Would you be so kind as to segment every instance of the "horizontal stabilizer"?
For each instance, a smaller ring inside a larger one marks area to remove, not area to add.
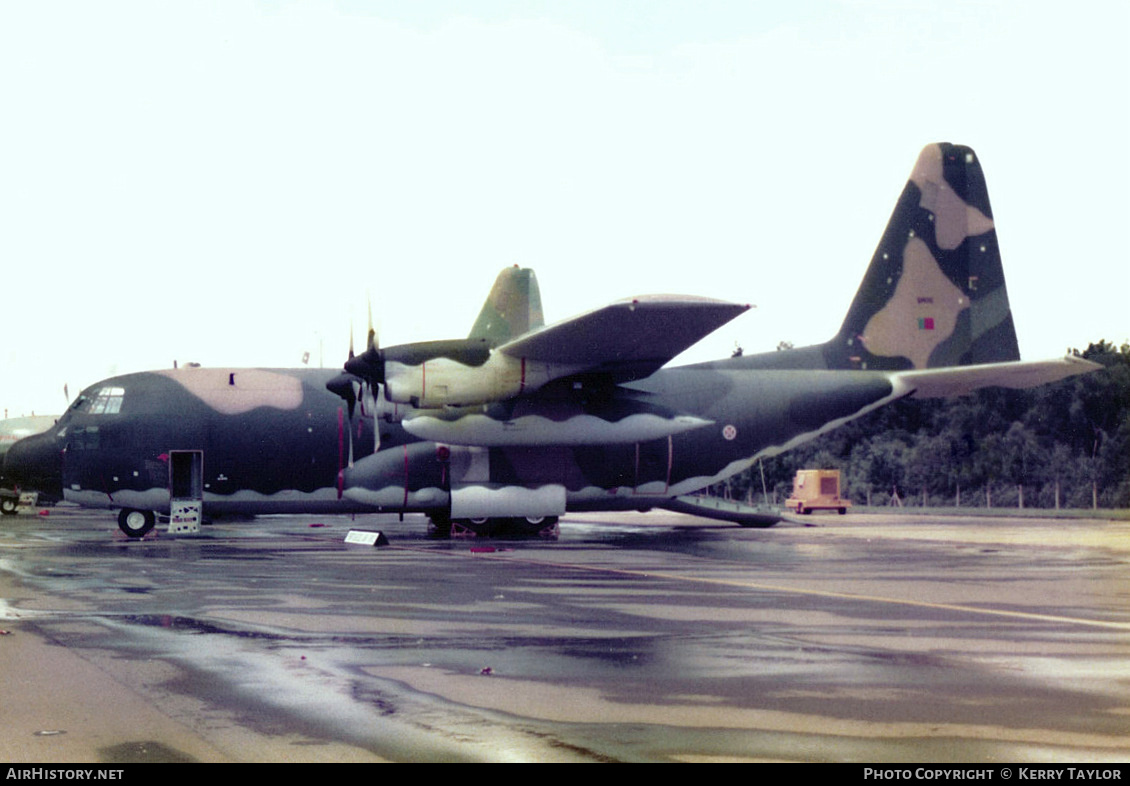
[[[701,339],[747,310],[750,306],[705,298],[682,296],[654,295],[622,300],[521,336],[500,346],[499,351],[511,357],[567,365],[581,366],[590,371],[611,373],[621,379],[638,378],[649,375]]]
[[[1101,365],[1077,356],[1066,356],[1061,359],[1054,360],[1023,362],[1010,362],[897,372],[891,375],[898,386],[908,394],[912,393],[917,397],[944,397],[962,395],[983,387],[997,386],[1016,389],[1034,387],[1101,369]]]

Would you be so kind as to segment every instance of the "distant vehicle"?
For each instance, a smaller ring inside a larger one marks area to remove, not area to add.
[[[808,514],[815,510],[835,510],[842,515],[851,507],[851,502],[840,495],[840,484],[841,478],[839,470],[806,469],[797,471],[794,480],[792,495],[785,502],[785,509],[794,510],[799,514]]]
[[[967,147],[935,143],[922,151],[839,331],[824,344],[664,369],[671,359],[749,307],[717,299],[661,295],[631,298],[546,326],[534,271],[513,267],[501,272],[468,338],[380,348],[371,329],[366,351],[349,359],[338,376],[312,370],[184,369],[125,375],[87,388],[49,433],[27,438],[8,451],[3,472],[15,486],[53,492],[81,505],[120,509],[119,527],[138,537],[152,528],[157,513],[168,514],[175,490],[198,484],[205,509],[217,513],[370,511],[426,513],[438,530],[490,531],[500,522],[518,522],[533,529],[552,527],[566,511],[674,509],[755,526],[770,526],[781,517],[695,503],[692,493],[733,476],[754,464],[901,398],[959,395],[984,386],[1031,387],[1100,368],[1079,357],[1021,363],[986,186],[976,155]],[[422,309],[434,307],[425,281],[411,282]],[[803,238],[796,238],[798,259],[804,256]]]
[[[21,439],[43,432],[49,428],[57,421],[58,415],[42,416],[31,415],[31,416],[7,418],[0,420],[0,461],[11,446]],[[12,489],[0,486],[0,512],[10,515],[16,513],[20,498],[20,493]]]

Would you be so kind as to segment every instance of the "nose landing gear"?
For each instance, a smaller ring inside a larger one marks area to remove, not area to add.
[[[120,511],[118,518],[118,525],[122,532],[132,538],[140,538],[152,530],[156,522],[156,514],[152,511],[125,508]]]

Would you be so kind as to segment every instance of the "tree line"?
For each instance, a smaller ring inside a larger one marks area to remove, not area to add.
[[[1118,347],[1103,340],[1076,354],[1103,365],[1102,370],[1025,391],[989,387],[964,396],[948,399],[903,400],[865,416],[780,456],[773,457],[714,488],[714,493],[760,502],[762,495],[761,469],[771,502],[779,503],[790,494],[797,469],[840,469],[842,492],[856,504],[988,507],[1086,508],[1130,508],[1130,342]]]

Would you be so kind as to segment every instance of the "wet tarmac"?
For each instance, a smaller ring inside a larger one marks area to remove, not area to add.
[[[0,625],[16,636],[36,636],[86,663],[111,686],[121,686],[199,741],[191,750],[173,732],[158,740],[153,727],[99,743],[94,755],[107,761],[135,755],[143,760],[640,761],[1126,761],[1130,747],[1130,523],[1090,520],[818,515],[761,531],[665,513],[576,515],[563,519],[557,540],[434,540],[419,517],[274,517],[210,524],[201,535],[125,539],[111,514],[56,508],[46,516],[27,514],[0,520]],[[27,735],[24,757],[52,760],[52,745],[5,710],[4,736]],[[344,544],[349,529],[382,530],[391,544],[380,548]],[[101,699],[90,681],[74,707]],[[56,725],[92,722],[71,715]]]

